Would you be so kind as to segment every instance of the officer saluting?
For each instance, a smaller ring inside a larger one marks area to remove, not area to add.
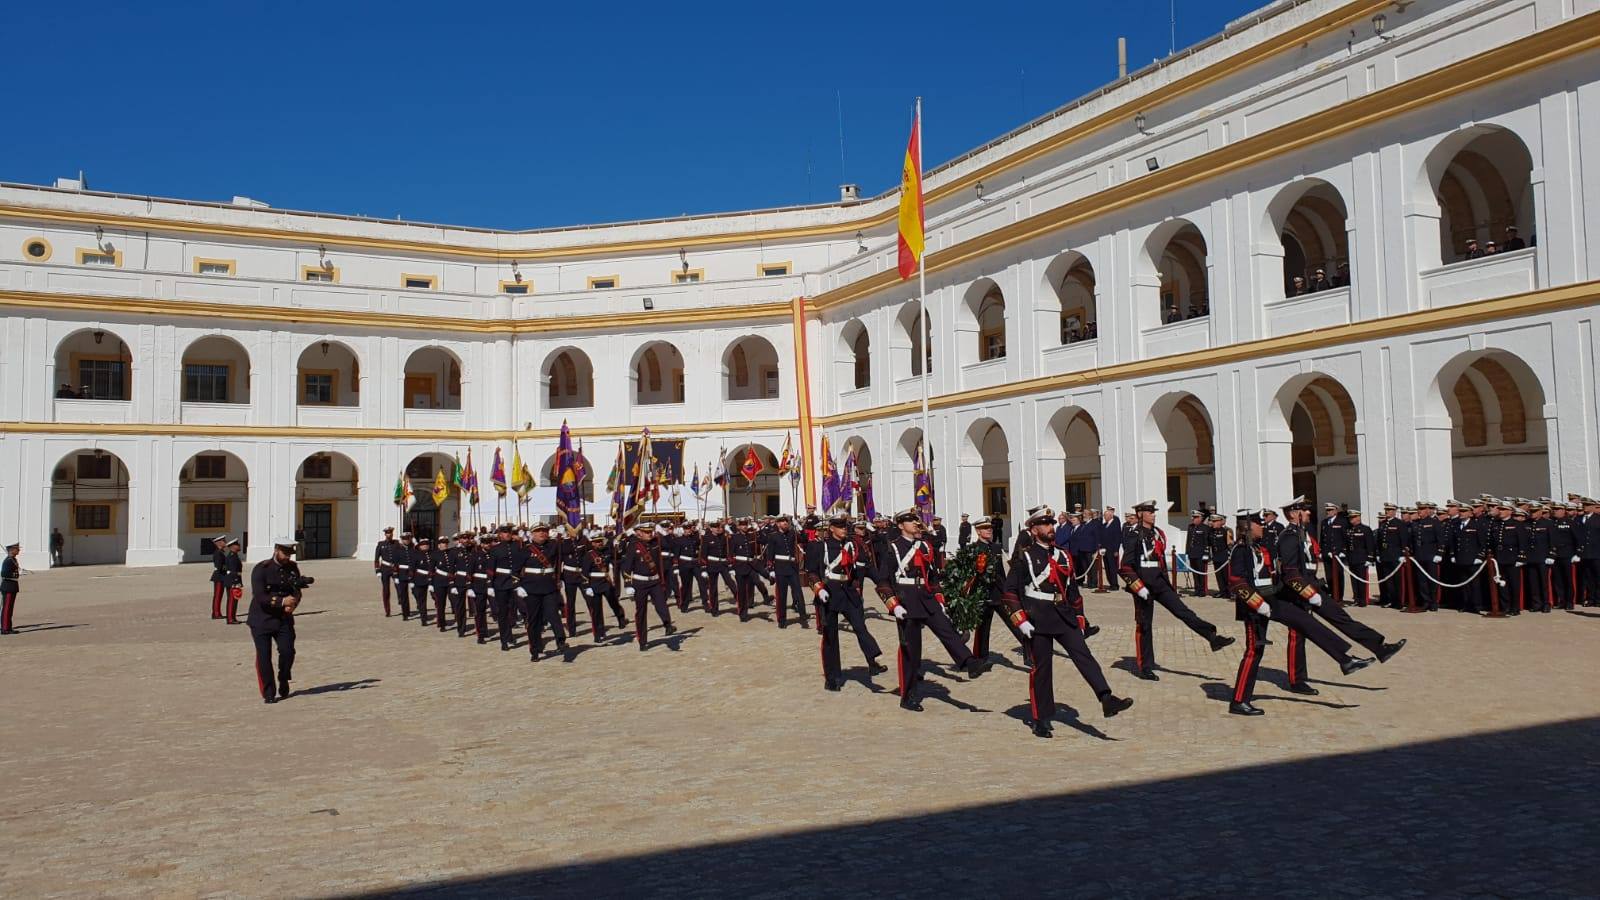
[[[935,547],[922,537],[921,513],[914,509],[901,512],[895,519],[901,533],[889,543],[888,552],[880,562],[880,585],[892,584],[893,588],[880,587],[879,592],[888,609],[900,623],[899,678],[902,708],[920,712],[922,708],[915,695],[915,686],[921,681],[922,629],[929,628],[945,647],[954,662],[972,678],[976,678],[992,667],[992,663],[973,656],[957,634],[945,611],[943,596],[935,579],[937,564]]]
[[[251,575],[252,596],[247,618],[256,650],[255,666],[260,693],[267,704],[289,696],[295,652],[295,631],[293,613],[300,601],[302,588],[310,582],[303,578],[293,557],[297,545],[291,540],[275,541],[273,556],[256,564]],[[278,652],[278,666],[275,678],[272,657],[274,643]]]
[[[1084,639],[1071,597],[1077,592],[1071,556],[1051,542],[1056,520],[1047,508],[1026,521],[1034,540],[1019,543],[1003,588],[1002,600],[1018,633],[1029,642],[1032,663],[1029,678],[1029,694],[1033,733],[1040,738],[1051,737],[1051,722],[1056,711],[1053,690],[1053,644],[1059,642],[1102,704],[1103,715],[1109,718],[1134,705],[1131,699],[1115,697]],[[986,520],[980,520],[976,529],[981,537]]]

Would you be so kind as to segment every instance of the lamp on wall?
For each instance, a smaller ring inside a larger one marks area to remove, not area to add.
[[[326,357],[329,353],[330,345],[328,341],[325,340],[320,343],[320,349],[322,356]]]
[[[325,245],[319,245],[318,249],[319,257],[319,266],[325,271],[331,272],[334,267],[332,261],[328,259]]]
[[[98,330],[98,329],[93,332],[93,339],[95,344],[99,345],[103,343],[104,334],[103,330]]]
[[[681,265],[681,270],[686,274],[689,270],[689,264],[687,258],[686,249],[680,248],[679,252]]]
[[[1389,40],[1385,33],[1387,22],[1387,16],[1381,12],[1372,17],[1371,22],[1374,34],[1381,40]]]
[[[865,243],[863,232],[859,231],[855,235],[858,245],[858,254],[863,254],[868,252],[868,249]]]
[[[1137,131],[1141,134],[1148,134],[1146,127],[1147,121],[1145,114],[1141,111],[1136,114],[1134,118],[1134,124]]]
[[[511,267],[514,282],[519,284],[523,281],[523,277],[519,270],[518,260],[512,260]]]

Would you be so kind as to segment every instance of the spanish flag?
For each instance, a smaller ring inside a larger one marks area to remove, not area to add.
[[[922,191],[920,132],[920,98],[914,114],[912,129],[903,164],[901,194],[898,217],[898,270],[902,279],[908,279],[916,273],[924,251],[924,207]]]

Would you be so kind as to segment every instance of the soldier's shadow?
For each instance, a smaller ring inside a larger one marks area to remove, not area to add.
[[[671,651],[676,652],[681,651],[683,642],[700,633],[702,629],[697,627],[682,630],[673,635],[657,639],[646,646],[664,645]]]
[[[1160,674],[1178,675],[1204,681],[1210,679],[1212,676],[1173,669],[1158,664],[1151,666],[1152,670]],[[1138,665],[1133,657],[1123,657],[1111,664],[1110,668],[1121,670],[1137,675],[1139,671]]]
[[[924,698],[939,701],[964,711],[974,713],[984,713],[990,711],[956,699],[943,684],[928,681],[924,679],[920,684],[916,692]],[[930,674],[938,671],[933,670]]]
[[[871,693],[876,694],[894,693],[894,691],[880,686],[875,683],[869,670],[862,667],[853,667],[855,668],[844,669],[841,674],[844,680],[859,683],[865,686]]]
[[[358,680],[330,683],[310,688],[294,690],[293,696],[302,697],[312,695],[366,689],[378,684],[381,680],[377,678],[366,678]]]
[[[1288,676],[1286,672],[1262,668],[1257,681],[1265,682],[1285,690],[1289,688]],[[1308,677],[1307,682],[1343,689],[1348,689],[1364,691],[1386,691],[1387,687],[1354,684],[1338,682]]]
[[[60,624],[51,622],[17,626],[16,629],[19,634],[43,632],[54,630],[68,629],[82,627],[88,627],[89,623]]]
[[[1061,723],[1085,735],[1104,741],[1115,742],[1120,740],[1104,733],[1094,726],[1083,721],[1075,708],[1058,702],[1056,714],[1051,721]],[[1023,703],[1006,710],[1004,714],[1025,724],[1031,724],[1031,705]]]
[[[1314,705],[1332,709],[1349,709],[1358,708],[1360,704],[1344,704],[1298,696],[1258,695],[1252,699],[1252,703],[1273,702],[1277,701]],[[1232,702],[1234,694],[1234,686],[1220,682],[1211,681],[1201,685],[1202,690],[1207,698],[1216,701],[1226,703]]]

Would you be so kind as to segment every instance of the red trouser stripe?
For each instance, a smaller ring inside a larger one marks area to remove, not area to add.
[[[826,663],[826,636],[824,626],[822,609],[819,604],[816,608],[816,626],[819,639],[819,654],[825,679],[829,678]]]
[[[902,700],[907,699],[906,654],[905,648],[902,644],[897,651],[897,676]]]
[[[1287,650],[1288,678],[1291,685],[1297,683],[1296,676],[1296,637],[1298,633],[1290,628]]]
[[[1144,669],[1142,641],[1137,620],[1136,621],[1136,627],[1134,635],[1136,665],[1141,672]]]
[[[12,631],[12,622],[16,598],[16,592],[10,592],[4,594],[0,602],[0,631]]]
[[[213,582],[212,612],[212,616],[215,617],[222,615],[221,604],[223,593],[223,585],[219,582]]]
[[[1255,628],[1253,624],[1246,622],[1246,629],[1247,642],[1244,656],[1242,660],[1236,684],[1235,701],[1241,703],[1245,701],[1246,685],[1249,673],[1253,663],[1256,650],[1255,639]]]
[[[1028,686],[1030,706],[1033,719],[1036,723],[1040,721],[1039,716],[1039,711],[1035,687],[1035,682],[1038,672],[1038,667],[1036,665],[1029,670]]]

